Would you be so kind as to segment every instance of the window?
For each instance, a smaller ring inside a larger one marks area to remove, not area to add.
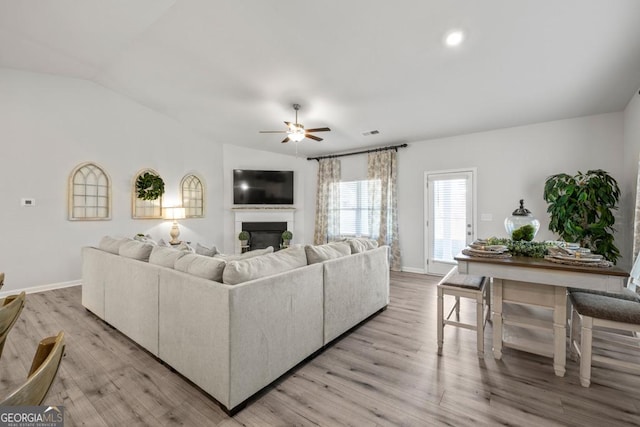
[[[111,219],[111,183],[109,177],[103,169],[93,163],[84,163],[77,166],[72,172],[69,179],[69,209],[68,218],[71,220],[107,220]]]
[[[185,215],[187,218],[202,217],[204,216],[204,190],[202,180],[194,174],[189,174],[184,177],[181,183],[182,205],[185,209]]]
[[[356,181],[340,182],[340,235],[345,236],[360,236],[369,237],[373,235],[372,230],[372,217],[371,212],[374,207],[370,205],[369,189],[370,181],[366,180]]]

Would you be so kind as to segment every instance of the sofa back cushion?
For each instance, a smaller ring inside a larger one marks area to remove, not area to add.
[[[378,243],[376,240],[365,238],[355,238],[351,239],[348,239],[346,242],[350,245],[352,253],[361,253],[378,247]]]
[[[225,270],[225,261],[217,258],[190,253],[186,253],[185,255],[176,260],[174,266],[175,270],[187,273],[199,277],[220,282],[222,281],[223,270]]]
[[[122,243],[119,249],[119,255],[125,257],[143,261],[148,261],[152,250],[156,246],[150,243],[142,242],[132,240]]]
[[[98,248],[104,251],[109,252],[116,255],[119,255],[119,250],[121,245],[132,240],[128,238],[114,238],[110,236],[104,236],[99,243]]]
[[[351,253],[351,246],[346,242],[336,242],[332,243],[319,245],[309,245],[305,246],[307,261],[309,265],[322,262],[328,260],[350,255]]]
[[[224,270],[223,277],[223,283],[233,285],[256,279],[273,275],[308,265],[304,247],[299,247],[293,247],[272,253],[246,259],[236,260],[228,262]]]
[[[176,249],[169,247],[158,246],[154,246],[151,252],[149,259],[149,264],[154,264],[173,269],[176,261],[184,256],[188,254],[188,252]]]

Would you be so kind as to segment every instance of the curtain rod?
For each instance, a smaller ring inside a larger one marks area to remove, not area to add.
[[[391,146],[372,149],[355,152],[340,154],[330,155],[315,157],[308,157],[307,160],[315,160],[319,161],[322,159],[335,158],[354,155],[361,154],[365,154],[374,152],[378,152],[390,150],[394,150],[397,152],[399,148],[404,148],[409,147],[407,143]]]

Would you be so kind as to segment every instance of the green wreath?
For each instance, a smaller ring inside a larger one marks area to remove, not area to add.
[[[138,198],[144,200],[156,200],[163,195],[165,191],[164,186],[164,182],[160,176],[147,172],[139,176],[136,181],[137,195]]]

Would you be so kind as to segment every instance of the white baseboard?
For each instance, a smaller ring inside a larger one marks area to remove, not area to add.
[[[407,272],[421,274],[426,274],[425,270],[423,269],[410,267],[402,266],[400,271]]]
[[[19,289],[8,290],[0,292],[0,298],[21,293],[23,291],[28,294],[69,287],[80,285],[82,283],[81,280],[73,280],[75,281],[62,282],[32,287]]]

